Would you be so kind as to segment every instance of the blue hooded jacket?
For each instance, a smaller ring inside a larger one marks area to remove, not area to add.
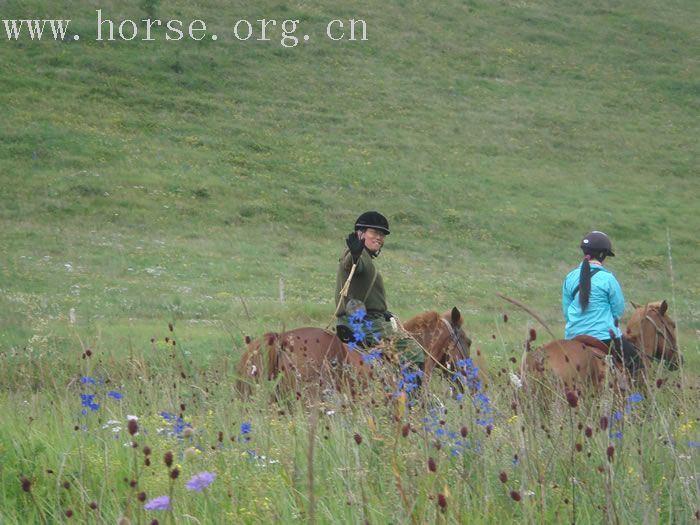
[[[591,271],[598,270],[591,278],[591,289],[589,303],[585,311],[582,311],[579,299],[579,292],[573,293],[579,284],[581,263],[577,268],[571,271],[564,280],[562,291],[563,314],[566,322],[565,339],[571,339],[579,335],[588,335],[601,340],[611,340],[610,330],[614,333],[616,338],[620,338],[622,334],[620,329],[616,324],[624,312],[624,295],[618,282],[612,272],[597,264],[591,264]]]

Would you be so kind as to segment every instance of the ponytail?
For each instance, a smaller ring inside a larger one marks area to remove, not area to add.
[[[579,281],[579,301],[582,311],[585,311],[588,305],[590,296],[591,286],[591,276],[590,263],[591,255],[586,254],[580,270]]]

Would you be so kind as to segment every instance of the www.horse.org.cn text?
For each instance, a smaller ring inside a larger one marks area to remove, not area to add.
[[[187,21],[172,19],[166,20],[147,18],[138,20],[126,19],[118,20],[105,15],[101,9],[96,9],[95,40],[105,42],[156,41],[178,42],[184,40],[202,41],[206,39],[249,43],[262,42],[277,43],[284,48],[294,48],[300,44],[322,39],[337,42],[345,41],[356,42],[364,42],[368,40],[368,30],[366,21],[361,19],[333,19],[322,25],[315,25],[313,34],[303,31],[299,19],[286,19],[262,18],[253,20],[238,19],[220,32],[209,31],[205,20],[197,19]],[[2,25],[8,41],[70,40],[79,41],[82,36],[69,30],[72,19],[2,19]]]

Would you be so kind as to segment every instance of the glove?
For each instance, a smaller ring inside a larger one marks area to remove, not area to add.
[[[358,238],[355,232],[351,232],[348,236],[346,240],[346,244],[349,249],[355,263],[360,257],[364,248],[364,241]]]

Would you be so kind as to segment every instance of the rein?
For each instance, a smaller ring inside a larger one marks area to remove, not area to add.
[[[660,362],[664,360],[664,354],[666,354],[666,344],[668,341],[671,351],[676,354],[678,351],[676,347],[673,343],[674,338],[668,336],[672,335],[672,331],[668,327],[662,316],[661,318],[661,322],[663,329],[659,328],[655,320],[647,313],[645,313],[645,319],[651,323],[655,330],[655,338],[653,352],[649,357]],[[658,337],[661,336],[664,340],[664,348],[661,356],[658,356],[656,350],[658,346]]]
[[[466,360],[470,358],[469,348],[465,349],[461,341],[460,336],[454,326],[448,321],[444,318],[440,316],[440,319],[447,327],[450,332],[452,338],[452,342],[453,346],[457,348],[459,352],[461,357]]]

